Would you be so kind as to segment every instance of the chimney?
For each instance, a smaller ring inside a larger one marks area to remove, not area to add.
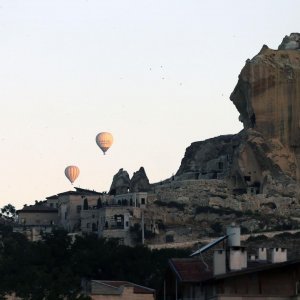
[[[226,228],[226,233],[228,236],[228,243],[229,247],[239,247],[240,245],[240,227],[233,224]]]
[[[229,270],[232,271],[240,270],[244,268],[247,268],[247,252],[245,248],[246,247],[230,247],[229,252]]]
[[[271,262],[274,263],[278,263],[287,261],[287,249],[285,248],[271,248]]]
[[[250,254],[249,257],[249,261],[256,261],[257,260],[257,256],[254,254]]]
[[[229,264],[229,270],[231,271],[240,270],[244,268],[247,268],[247,252],[245,248],[246,247],[241,247],[240,238],[240,227],[235,225],[234,222],[233,224],[227,227],[226,229],[226,233],[228,236],[228,246]]]
[[[214,276],[216,275],[225,274],[226,272],[226,252],[224,249],[214,250],[213,265],[213,272]]]
[[[267,249],[263,247],[259,247],[261,248],[258,248],[258,260],[266,261],[267,259]]]

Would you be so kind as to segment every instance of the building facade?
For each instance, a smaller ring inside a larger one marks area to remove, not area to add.
[[[83,282],[83,288],[84,294],[90,296],[92,300],[116,300],[120,299],[125,300],[155,300],[155,290],[139,285],[130,282],[122,281],[108,281],[96,280],[87,281]]]
[[[18,232],[24,234],[29,240],[34,241],[40,240],[43,233],[51,233],[53,229],[57,227],[59,222],[58,215],[58,209],[47,206],[45,203],[40,203],[34,205],[28,206],[24,206],[23,209],[17,211],[18,217],[18,223],[14,227],[14,232]]]

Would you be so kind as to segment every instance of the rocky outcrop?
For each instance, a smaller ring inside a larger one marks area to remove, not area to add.
[[[130,186],[130,180],[128,172],[122,169],[120,169],[117,174],[114,175],[112,184],[111,185],[110,189],[109,194],[114,195],[123,194],[128,193]]]
[[[143,167],[141,167],[138,171],[134,172],[134,173],[131,179],[130,178],[128,172],[122,169],[119,170],[117,174],[114,175],[112,184],[111,185],[109,193],[112,195],[125,194],[129,192],[148,192],[151,188],[151,184],[150,186],[149,180]]]
[[[278,50],[300,50],[300,34],[298,33],[291,33],[290,36],[285,36],[281,44],[279,45]]]
[[[151,198],[153,204],[150,208],[153,217],[168,229],[177,233],[176,240],[199,236],[203,234],[219,234],[220,225],[225,225],[233,220],[242,225],[243,230],[247,232],[269,230],[277,230],[290,229],[299,226],[300,206],[300,46],[300,34],[295,33],[285,37],[277,50],[273,50],[264,45],[259,53],[246,63],[239,76],[238,82],[230,97],[240,114],[239,118],[245,127],[242,131],[234,135],[221,136],[202,141],[192,143],[187,149],[175,176],[162,182],[152,185],[155,197]],[[179,231],[185,228],[190,230],[185,233]]]
[[[230,98],[233,102],[240,113],[240,119],[243,123],[245,129],[251,128],[260,133],[264,138],[266,143],[274,146],[274,150],[281,152],[281,156],[289,157],[290,163],[288,164],[280,160],[277,161],[279,167],[286,173],[294,179],[299,179],[300,169],[300,103],[300,50],[299,46],[300,34],[293,33],[289,37],[285,37],[278,50],[273,50],[264,45],[261,51],[252,59],[247,61],[239,76],[238,82]]]
[[[299,112],[300,104],[300,51],[290,50],[271,50],[265,45],[257,56],[248,61],[242,70],[236,87],[230,97],[240,113],[240,119],[243,123],[245,128],[253,128],[263,134],[266,139],[273,138],[277,138],[285,145],[291,148],[300,146],[299,133],[300,135],[300,128],[299,124],[300,118]]]
[[[149,180],[143,167],[141,167],[138,171],[134,172],[134,173],[130,181],[130,192],[148,192],[150,189],[150,185]]]
[[[180,167],[176,174],[177,179],[212,179],[223,178],[227,176],[230,169],[235,150],[240,144],[240,137],[237,135],[225,135],[206,140],[192,143],[186,150],[185,156],[182,160]]]
[[[272,193],[278,195],[285,192],[280,186],[290,186],[289,191],[295,196],[299,194],[296,183],[300,178],[300,52],[299,44],[300,40],[300,34],[293,33],[289,37],[285,37],[278,50],[273,50],[264,45],[261,51],[252,59],[247,61],[239,76],[239,80],[230,98],[240,113],[240,119],[243,123],[245,129],[235,135],[222,136],[200,142],[193,143],[187,150],[177,173],[177,179],[227,179],[234,193],[248,193],[250,188],[251,193]]]

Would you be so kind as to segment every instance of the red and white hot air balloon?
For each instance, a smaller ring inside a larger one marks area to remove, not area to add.
[[[65,175],[69,180],[72,184],[76,180],[79,175],[80,171],[78,167],[73,165],[66,167],[65,170]]]
[[[105,156],[106,151],[110,148],[113,143],[113,137],[111,133],[107,132],[100,132],[96,137],[96,142],[97,144],[103,152]]]

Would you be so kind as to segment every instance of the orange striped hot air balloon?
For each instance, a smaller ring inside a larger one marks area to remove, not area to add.
[[[73,165],[71,166],[69,166],[65,168],[65,175],[69,180],[72,184],[76,180],[79,175],[80,171],[78,167]]]
[[[105,156],[106,151],[110,148],[113,143],[113,137],[111,133],[107,132],[100,132],[96,137],[96,142],[97,144],[103,152]]]

